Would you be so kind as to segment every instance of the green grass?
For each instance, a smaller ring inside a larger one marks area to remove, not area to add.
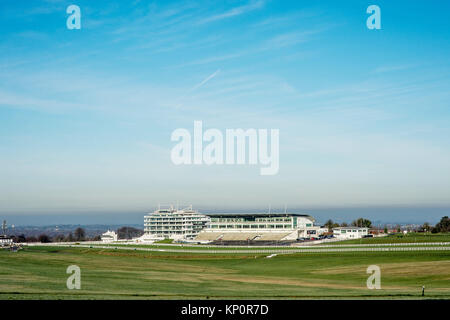
[[[157,241],[154,243],[161,244],[171,244],[173,243],[173,239],[164,239],[162,240]]]
[[[428,234],[420,233],[410,233],[405,235],[401,234],[389,235],[385,237],[379,237],[350,240],[341,241],[333,243],[334,244],[374,244],[397,243],[415,243],[438,242],[450,242],[450,233],[441,233],[437,234],[427,233]]]
[[[450,252],[366,252],[344,253],[310,253],[279,255],[268,260],[265,255],[249,254],[227,254],[148,252],[113,249],[103,249],[48,247],[28,247],[16,253],[0,250],[0,299],[203,299],[207,297],[212,299],[241,298],[267,299],[350,298],[421,299],[421,286],[426,285],[426,298],[450,298]],[[67,290],[66,285],[66,268],[73,263],[81,268],[81,290]],[[367,267],[374,264],[381,268],[381,290],[370,290],[366,289]]]

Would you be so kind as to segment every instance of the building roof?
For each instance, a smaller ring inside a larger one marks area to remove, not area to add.
[[[205,216],[205,214],[194,210],[156,210],[156,211],[149,213],[148,212],[145,216],[147,217],[152,216]]]
[[[311,216],[307,214],[287,213],[255,213],[257,214],[249,213],[215,213],[211,214],[207,214],[208,216],[213,217],[223,218],[244,217],[288,217],[293,216],[309,218],[309,219],[313,220],[315,219]]]
[[[111,231],[110,230],[106,231],[106,232],[101,235],[103,236],[113,236],[117,235],[115,231]]]
[[[353,226],[349,226],[347,227],[337,227],[332,229],[334,230],[349,229],[370,229],[367,227],[359,227]]]

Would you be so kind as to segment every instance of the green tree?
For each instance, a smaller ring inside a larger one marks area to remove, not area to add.
[[[421,228],[423,232],[430,232],[431,228],[430,224],[427,222],[425,222],[422,226]]]
[[[436,232],[434,233],[441,232],[450,232],[450,220],[448,216],[445,216],[441,218],[440,222],[436,224],[435,228],[434,228]]]
[[[358,219],[353,221],[352,224],[352,226],[363,227],[371,228],[372,226],[372,222],[370,220],[362,218],[358,218]]]
[[[134,237],[138,237],[142,236],[144,232],[143,230],[131,227],[124,226],[124,227],[119,228],[117,231],[118,239],[130,239]]]
[[[51,242],[51,240],[49,236],[45,234],[40,234],[38,238],[39,242],[43,243],[47,243]]]
[[[326,227],[327,227],[329,232],[331,232],[333,227],[334,227],[335,223],[330,219],[329,220],[328,219],[324,225]]]
[[[64,235],[62,234],[56,234],[58,235],[54,236],[54,241],[57,242],[63,242],[64,240]]]
[[[26,238],[24,234],[20,234],[22,235],[17,236],[17,238],[16,242],[22,243],[26,242]]]
[[[64,241],[67,242],[73,242],[74,240],[74,238],[72,232],[70,232],[67,237],[66,237]]]
[[[85,239],[85,230],[83,228],[79,227],[74,231],[75,240],[77,241],[81,241]]]
[[[29,242],[38,242],[38,239],[37,238],[33,236],[30,236],[26,238],[26,241]]]

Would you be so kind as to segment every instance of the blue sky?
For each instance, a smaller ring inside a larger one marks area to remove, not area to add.
[[[448,1],[222,1],[47,1],[1,1],[0,9],[0,214],[15,214],[149,210],[159,203],[179,202],[214,207],[251,207],[284,206],[300,208],[398,206],[450,207],[450,26]],[[276,128],[280,130],[280,170],[276,176],[259,176],[259,166],[174,166],[170,160],[171,134],[177,127],[192,130],[194,120],[202,120],[204,128]],[[381,30],[368,30],[366,9],[371,3],[381,7]],[[81,8],[81,30],[68,30],[66,9],[72,3]]]

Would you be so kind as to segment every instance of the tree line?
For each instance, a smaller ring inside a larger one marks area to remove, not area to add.
[[[424,232],[439,233],[443,233],[450,232],[450,220],[448,216],[443,216],[440,221],[433,227],[428,223],[427,222],[422,225],[422,231]]]
[[[24,234],[12,236],[14,242],[18,243],[31,242],[39,242],[43,243],[58,242],[68,242],[91,241],[100,241],[102,236],[98,235],[87,237],[86,232],[83,228],[79,227],[72,232],[71,232],[66,235],[62,234],[58,234],[54,236],[51,236],[44,233],[36,237],[34,236],[25,236]],[[118,239],[129,239],[140,236],[144,233],[142,230],[131,227],[122,227],[117,230]]]
[[[332,231],[333,228],[342,227],[347,227],[351,226],[360,227],[365,227],[370,228],[372,227],[372,223],[370,220],[363,218],[359,218],[353,221],[349,224],[345,222],[341,223],[341,224],[333,222],[334,221],[330,219],[326,221],[327,222],[323,225],[329,229],[329,231]]]
[[[450,232],[450,219],[448,216],[444,216],[435,226],[431,226],[427,221],[420,227],[413,231],[422,232],[441,233],[445,233]],[[359,218],[348,224],[345,222],[341,223],[341,224],[333,222],[334,221],[330,219],[323,225],[328,228],[331,233],[333,228],[342,227],[354,226],[359,227],[364,227],[371,228],[373,223],[369,220],[364,218]],[[395,229],[397,232],[401,232],[399,224]],[[385,225],[384,232],[386,233],[389,231]]]

